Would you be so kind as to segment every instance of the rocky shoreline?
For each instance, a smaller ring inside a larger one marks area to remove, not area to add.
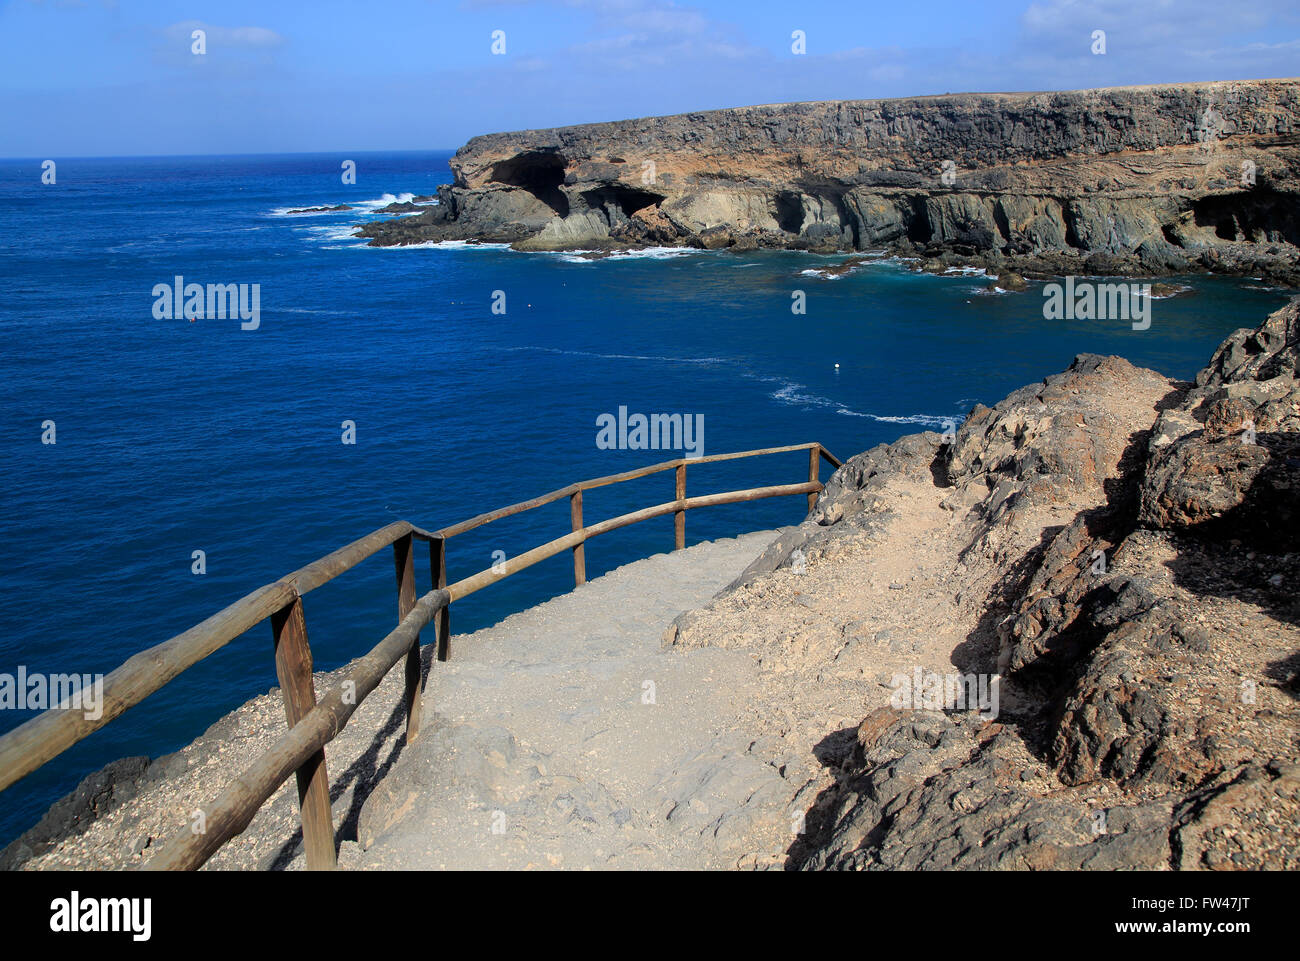
[[[1209,272],[1258,277],[1281,286],[1300,287],[1300,85],[1295,80],[1262,80],[1023,94],[966,94],[904,99],[783,104],[473,137],[451,160],[454,182],[439,189],[437,207],[411,216],[365,224],[358,233],[376,247],[451,241],[508,243],[521,250],[616,251],[663,245],[715,250],[793,249],[827,253],[875,250],[916,259],[929,269],[965,266],[1035,277],[1076,274],[1154,276]]]
[[[727,864],[810,869],[1300,869],[1300,297],[1253,329],[1241,329],[1226,339],[1193,382],[1176,382],[1115,357],[1080,355],[1067,371],[1016,391],[994,407],[977,406],[952,436],[917,433],[852,457],[831,478],[805,522],[781,535],[712,601],[678,617],[663,637],[667,649],[744,651],[757,670],[728,729],[745,737],[744,763],[768,774],[764,792],[747,792],[722,813],[754,830],[729,840]],[[188,747],[157,761],[126,758],[91,776],[0,855],[0,869],[131,868],[283,733],[282,704],[274,690],[234,711]],[[414,757],[401,758],[401,672],[392,672],[330,748],[331,781],[341,819],[341,866],[366,866],[364,811],[391,769],[428,791],[439,790]],[[302,866],[292,780],[209,867],[274,869]],[[895,703],[897,679],[914,671],[999,679],[994,711]],[[617,812],[673,838],[653,811]],[[792,810],[804,824],[792,843],[787,827]],[[317,677],[318,689],[339,681],[342,671]]]
[[[1117,358],[1082,355],[1067,371],[971,412],[951,443],[934,433],[914,435],[854,457],[834,476],[805,524],[783,536],[709,607],[682,616],[665,639],[672,645],[738,644],[788,659],[799,649],[808,652],[785,669],[803,676],[830,671],[856,646],[882,650],[878,623],[816,619],[819,570],[843,565],[847,552],[883,550],[882,532],[919,512],[897,498],[907,486],[938,492],[953,535],[929,587],[953,600],[940,622],[963,624],[948,670],[1000,676],[1000,712],[994,720],[971,710],[900,710],[891,702],[817,745],[834,780],[807,813],[808,830],[790,849],[787,867],[810,869],[1300,869],[1300,536],[1300,298],[1252,329],[1228,337],[1193,383],[1174,383]],[[889,651],[902,639],[886,631]]]

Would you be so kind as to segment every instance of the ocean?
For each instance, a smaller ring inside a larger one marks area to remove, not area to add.
[[[701,416],[703,454],[818,441],[841,458],[945,422],[1066,367],[1078,352],[1115,353],[1174,377],[1190,378],[1230,330],[1255,325],[1288,298],[1256,281],[1209,277],[1179,279],[1187,294],[1154,302],[1148,331],[1122,321],[1044,320],[1042,286],[1005,294],[980,275],[925,276],[883,260],[831,280],[815,272],[842,259],[790,252],[650,251],[598,260],[461,245],[375,250],[350,237],[350,228],[395,199],[428,193],[450,179],[446,152],[57,160],[57,183],[42,184],[40,159],[0,163],[0,469],[0,672],[106,673],[135,652],[169,638],[243,595],[399,517],[429,530],[581,480],[674,458],[676,451],[613,449],[597,444],[597,418],[618,412]],[[187,672],[154,696],[0,795],[0,845],[14,838],[85,775],[119,756],[164,754],[188,742],[227,711],[276,684],[266,623]],[[307,626],[317,669],[332,670],[372,647],[396,622],[392,555],[386,551],[306,597]],[[448,542],[449,575],[454,580],[569,531],[568,503],[563,501]],[[572,566],[566,553],[453,605],[453,631],[470,631],[571,588]],[[257,329],[236,319],[158,319],[153,290],[182,276],[185,283],[260,285]],[[797,496],[688,513],[688,543],[799,522],[805,501]],[[689,495],[806,479],[803,452],[688,469]],[[599,537],[586,547],[588,577],[673,546],[669,516]],[[587,522],[673,499],[672,472],[586,494]],[[31,711],[1,710],[0,734],[30,718]],[[290,209],[343,203],[353,211],[292,215]],[[342,183],[341,162],[356,161],[356,184]],[[803,290],[807,312],[792,314],[793,292]],[[416,570],[427,590],[427,555]],[[207,572],[192,572],[200,550]]]

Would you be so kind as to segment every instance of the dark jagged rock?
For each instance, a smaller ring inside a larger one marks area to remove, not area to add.
[[[294,209],[287,211],[288,215],[322,213],[347,211],[353,209],[349,204],[339,204],[332,206],[322,206]]]
[[[860,760],[832,802],[820,811],[812,835],[793,853],[797,862],[806,869],[910,870],[927,869],[1079,869],[1110,870],[1165,867],[1171,858],[1167,826],[1173,805],[1167,800],[1122,805],[1114,792],[1074,789],[1048,793],[1040,779],[1022,777],[1033,762],[1020,741],[995,724],[980,726],[968,717],[926,711],[902,720],[886,708],[863,721],[858,733]]]
[[[1259,329],[1237,331],[1219,348],[1181,404],[1162,413],[1154,428],[1148,465],[1142,482],[1140,522],[1153,528],[1186,529],[1228,537],[1248,536],[1258,544],[1290,543],[1298,516],[1296,491],[1300,488],[1300,310],[1295,303],[1271,316]]]
[[[0,871],[12,870],[66,838],[84,831],[89,824],[134,796],[147,778],[151,762],[147,756],[118,759],[84,778],[72,792],[51,806],[39,822],[8,845],[0,854]]]
[[[398,201],[389,204],[381,208],[375,213],[388,214],[407,213],[420,211],[424,209],[424,205],[411,201]]]
[[[790,850],[790,866],[808,868],[1219,869],[1300,867],[1300,756],[1296,707],[1300,686],[1294,627],[1300,620],[1300,537],[1296,528],[1300,463],[1300,299],[1255,329],[1232,334],[1193,384],[1174,384],[1148,414],[1150,429],[1132,430],[1140,405],[1123,417],[1115,399],[1128,393],[1159,396],[1159,377],[1114,358],[1080,357],[1066,373],[1016,392],[994,408],[976,407],[933,465],[936,479],[953,488],[948,501],[976,518],[969,552],[990,552],[1006,567],[1002,594],[989,594],[988,615],[995,628],[1003,711],[995,722],[976,714],[879,710],[861,722],[857,748],[808,816],[809,830]],[[802,532],[825,539],[848,534],[871,518],[851,498],[863,477],[862,463],[832,480]],[[1063,526],[1041,526],[1065,491],[1090,491],[1094,505]],[[1019,558],[997,546],[1017,531],[1042,531],[1041,545]],[[908,468],[909,459],[877,448],[869,463]],[[1254,421],[1255,439],[1243,439],[1243,421]]]
[[[768,247],[828,252],[881,249],[943,263],[979,264],[992,272],[1033,276],[1073,273],[1151,275],[1203,271],[1261,275],[1293,286],[1299,279],[1300,89],[1294,80],[1263,80],[1024,94],[968,94],[903,99],[782,104],[482,136],[470,140],[450,161],[456,181],[439,189],[440,208],[396,222],[368,223],[361,232],[377,246],[448,240],[498,241],[540,250],[666,245],[747,250]]]

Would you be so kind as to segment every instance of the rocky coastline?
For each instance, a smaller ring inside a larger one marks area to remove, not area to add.
[[[817,744],[832,780],[807,813],[808,830],[790,849],[786,867],[805,869],[1300,869],[1300,570],[1300,298],[1260,325],[1230,335],[1192,383],[1173,382],[1116,358],[1082,354],[1067,371],[1015,392],[993,408],[976,406],[951,440],[926,432],[859,454],[837,471],[807,521],[778,540],[709,607],[681,616],[664,640],[671,645],[739,644],[789,661],[787,671],[819,678],[856,654],[869,665],[930,627],[918,613],[896,632],[838,610],[838,623],[818,617],[821,571],[900,543],[896,531],[922,513],[912,489],[935,493],[950,536],[921,593],[951,599],[939,623],[960,625],[947,670],[1000,678],[1000,705],[994,719],[973,710],[901,710],[891,702]]]
[[[922,270],[966,266],[1034,278],[1067,275],[1157,276],[1209,272],[1257,277],[1282,286],[1300,286],[1300,81],[1260,80],[1021,94],[962,94],[902,99],[780,104],[474,137],[451,158],[454,182],[439,189],[437,206],[414,215],[362,225],[358,234],[377,247],[449,241],[508,243],[521,250],[621,250],[663,245],[716,250],[792,249],[824,253],[874,252],[907,258]]]
[[[1299,297],[1258,326],[1231,334],[1192,382],[1176,382],[1112,356],[1082,355],[1064,372],[1016,391],[994,407],[976,406],[953,435],[917,433],[852,457],[831,477],[806,521],[782,534],[713,600],[678,617],[663,636],[665,650],[720,649],[748,654],[758,671],[729,730],[743,734],[745,765],[768,773],[763,792],[747,789],[722,814],[750,827],[724,853],[731,866],[800,869],[1300,869],[1300,443],[1300,301]],[[196,742],[163,759],[127,758],[96,772],[0,855],[0,869],[131,868],[283,733],[282,706],[274,689],[226,716]],[[364,821],[394,763],[421,790],[437,790],[416,759],[401,759],[401,672],[393,672],[331,747],[340,810],[341,866],[366,866]],[[292,782],[209,864],[214,869],[301,867]],[[899,672],[922,671],[999,679],[994,712],[895,703]],[[699,844],[717,844],[713,813],[701,819]],[[675,836],[676,823],[638,812],[653,829]],[[805,828],[790,842],[791,810],[804,813]],[[318,688],[339,682],[347,668],[317,678]]]

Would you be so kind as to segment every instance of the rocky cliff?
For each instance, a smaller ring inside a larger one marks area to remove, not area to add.
[[[764,247],[830,251],[883,250],[1023,271],[1161,274],[1199,270],[1266,274],[1295,284],[1300,238],[1300,88],[1296,80],[1261,80],[1044,93],[984,94],[773,105],[475,137],[451,161],[455,182],[440,190],[440,206],[418,215],[365,225],[361,233],[378,246],[449,240],[498,241],[538,250],[660,245],[750,249]]]
[[[814,749],[833,778],[807,812],[807,829],[790,848],[787,866],[811,868],[1223,869],[1300,867],[1300,437],[1300,299],[1254,330],[1239,330],[1222,345],[1194,383],[1172,382],[1117,358],[1081,355],[1067,371],[1014,393],[993,408],[977,407],[951,439],[924,433],[857,455],[836,472],[808,520],[777,542],[710,607],[680,617],[665,639],[673,646],[740,645],[773,666],[771,683],[834,685],[856,674],[875,675],[881,691],[860,696],[862,722],[824,736]],[[1000,676],[1000,702],[991,713],[960,705],[879,705],[902,678],[922,669],[944,675]]]

